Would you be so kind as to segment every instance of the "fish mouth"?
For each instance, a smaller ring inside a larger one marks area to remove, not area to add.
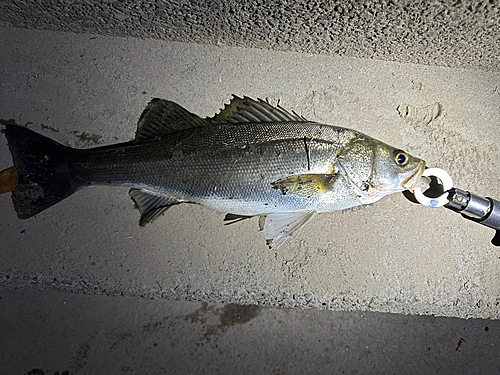
[[[401,183],[401,185],[404,189],[412,191],[418,186],[425,190],[428,188],[431,181],[429,177],[423,177],[422,174],[425,169],[425,161],[422,160],[417,167],[413,170],[408,172],[401,177],[406,177]]]

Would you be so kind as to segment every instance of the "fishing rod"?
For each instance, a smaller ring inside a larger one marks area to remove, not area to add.
[[[467,219],[488,227],[493,229],[497,232],[491,241],[494,246],[500,246],[500,201],[494,199],[489,197],[482,197],[465,190],[453,187],[453,183],[449,174],[445,171],[439,168],[429,168],[424,171],[423,176],[434,177],[440,180],[444,191],[440,196],[433,198],[424,195],[421,187],[415,188],[414,195],[417,201],[421,204],[427,207],[444,207],[460,214]]]

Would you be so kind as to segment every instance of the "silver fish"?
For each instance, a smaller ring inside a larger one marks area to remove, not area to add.
[[[426,162],[354,130],[311,122],[293,112],[288,112],[279,106],[275,107],[264,101],[234,97],[229,105],[212,118],[203,119],[170,101],[153,99],[140,117],[135,139],[131,142],[84,150],[69,148],[23,127],[12,125],[6,125],[6,134],[15,165],[19,175],[19,181],[12,195],[13,202],[19,218],[26,219],[50,207],[80,189],[94,185],[131,186],[130,195],[141,213],[140,226],[154,220],[174,205],[184,202],[195,203],[240,217],[265,216],[264,233],[269,245],[275,249],[310,220],[315,213],[334,211],[374,202],[386,195],[428,184],[429,179],[421,176]]]

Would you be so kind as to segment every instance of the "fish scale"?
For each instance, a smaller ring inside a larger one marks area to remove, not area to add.
[[[339,210],[376,201],[388,194],[413,188],[420,180],[426,162],[351,129],[315,123],[263,101],[235,97],[227,107],[212,118],[202,119],[172,102],[160,99],[152,99],[140,118],[135,139],[131,142],[86,150],[72,149],[22,127],[8,124],[6,131],[10,149],[20,178],[12,197],[19,218],[28,218],[44,210],[84,187],[95,185],[131,186],[130,194],[141,213],[140,225],[154,220],[174,205],[183,202],[195,203],[220,211],[243,216],[267,215],[263,230],[269,244],[276,248],[313,217],[315,213]]]
[[[130,148],[88,152],[75,158],[71,168],[81,180],[93,185],[109,185],[146,187],[151,191],[180,200],[203,203],[209,200],[212,208],[218,209],[217,201],[228,199],[236,206],[238,198],[247,202],[241,208],[229,210],[232,214],[247,215],[263,214],[285,210],[306,210],[312,201],[304,198],[283,200],[280,193],[271,187],[272,182],[288,176],[306,173],[327,173],[334,166],[336,154],[347,140],[354,136],[354,131],[307,122],[297,123],[275,123],[211,126],[201,132],[196,129],[190,129],[176,135],[176,143],[169,139],[163,140],[154,145],[146,144]],[[266,202],[270,211],[262,211],[253,206],[261,207]],[[308,142],[310,162],[309,166],[304,137]],[[316,134],[323,135],[324,139],[320,140],[312,138]],[[174,157],[176,151],[181,157]],[[220,202],[225,208],[227,203]]]

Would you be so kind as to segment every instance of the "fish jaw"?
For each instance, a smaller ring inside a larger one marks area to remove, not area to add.
[[[416,168],[402,175],[401,178],[404,180],[400,183],[403,189],[412,191],[418,186],[425,190],[428,188],[431,181],[429,177],[423,177],[422,175],[425,169],[425,161],[422,160]]]

